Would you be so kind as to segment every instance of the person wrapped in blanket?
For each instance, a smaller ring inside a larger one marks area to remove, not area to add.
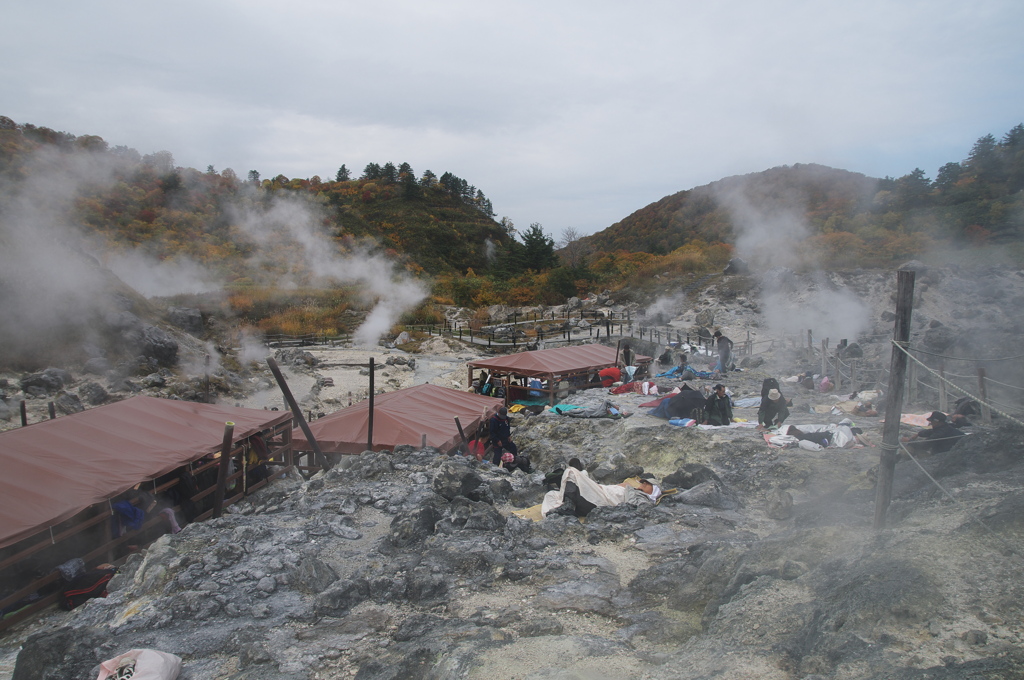
[[[550,491],[545,494],[541,508],[542,516],[569,516],[584,517],[596,507],[617,505],[625,503],[636,506],[656,502],[661,493],[660,487],[649,480],[641,479],[637,488],[627,482],[616,485],[608,485],[600,484],[592,480],[578,459],[574,458],[563,473],[559,489]]]

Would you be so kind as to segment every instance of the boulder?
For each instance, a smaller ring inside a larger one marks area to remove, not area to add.
[[[723,274],[728,275],[740,275],[749,273],[750,269],[748,264],[742,259],[737,257],[730,260],[723,271]]]
[[[102,375],[111,369],[111,364],[106,358],[100,357],[94,357],[86,361],[82,369],[84,373],[95,375]]]
[[[66,415],[80,412],[85,410],[78,396],[74,394],[61,393],[55,401],[55,409]]]
[[[459,496],[468,497],[482,485],[483,481],[478,473],[472,469],[461,459],[445,460],[436,473],[432,481],[432,487],[435,492],[449,501]]]
[[[92,677],[94,668],[105,659],[117,655],[113,651],[114,641],[108,633],[103,633],[94,628],[81,628],[63,627],[56,630],[45,630],[28,638],[18,654],[11,680],[51,680]]]
[[[171,307],[168,311],[168,321],[174,326],[194,335],[198,335],[202,333],[204,329],[202,314],[199,309],[193,308]]]

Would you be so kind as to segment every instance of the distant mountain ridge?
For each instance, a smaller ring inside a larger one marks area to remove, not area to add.
[[[619,250],[665,254],[695,240],[707,242],[735,242],[733,218],[726,204],[728,197],[742,196],[746,201],[764,208],[800,209],[810,224],[822,223],[835,214],[850,214],[869,209],[881,180],[857,173],[815,164],[796,164],[792,166],[781,166],[760,172],[728,177],[714,182],[667,196],[636,211],[617,223],[587,238],[589,245],[596,251]]]

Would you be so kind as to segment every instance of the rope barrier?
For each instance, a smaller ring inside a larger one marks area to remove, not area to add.
[[[909,350],[900,343],[896,341],[892,341],[893,345],[905,353],[910,360],[916,363],[929,373],[930,373],[950,387],[958,391],[976,401],[980,404],[985,404],[994,412],[1019,425],[1024,426],[1024,422],[994,407],[986,400],[981,399],[942,376],[912,355]]]
[[[1018,390],[1024,391],[1024,387],[1004,383],[989,377],[986,375],[985,379],[988,382],[1005,387]]]
[[[944,494],[957,505],[964,514],[972,521],[978,524],[986,531],[1000,542],[1014,555],[1020,556],[1022,553],[1000,536],[966,508],[963,503],[956,498],[937,481],[921,464],[913,455],[905,445],[901,442],[899,447],[918,467],[933,484]]]
[[[936,352],[932,352],[918,348],[914,348],[914,351],[920,353],[951,360],[980,363],[992,363],[1019,359],[1024,358],[1024,354],[1014,356],[991,359],[980,359],[960,357],[954,357],[941,354]]]

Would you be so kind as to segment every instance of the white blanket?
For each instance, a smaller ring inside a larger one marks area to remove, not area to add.
[[[626,501],[629,496],[630,489],[616,485],[606,485],[600,484],[591,479],[586,471],[580,471],[570,467],[563,474],[559,490],[549,491],[544,497],[540,513],[545,516],[552,510],[560,506],[564,500],[564,492],[567,482],[572,482],[576,484],[583,498],[598,506],[608,506],[617,505]]]
[[[849,426],[841,424],[803,424],[794,426],[805,433],[830,431],[834,436],[829,437],[829,448],[851,448],[855,446],[856,442],[855,436]],[[790,425],[785,425],[780,428],[780,434],[784,434],[788,435]]]

